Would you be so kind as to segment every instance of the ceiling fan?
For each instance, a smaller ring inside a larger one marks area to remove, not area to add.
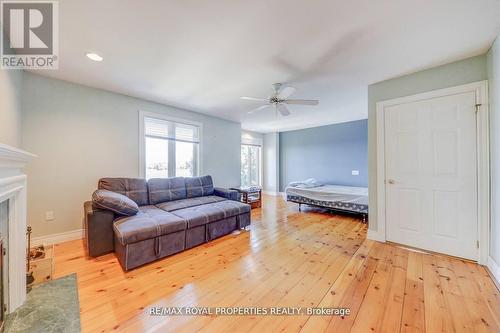
[[[240,99],[253,101],[264,102],[265,104],[255,109],[248,112],[250,114],[260,110],[263,110],[269,107],[274,106],[276,112],[281,114],[282,116],[286,116],[290,115],[290,111],[288,109],[286,105],[305,105],[312,106],[320,104],[318,100],[298,99],[288,99],[296,90],[296,88],[288,86],[282,88],[282,83],[276,83],[272,85],[274,89],[274,94],[268,98],[260,98],[248,97],[244,96]]]

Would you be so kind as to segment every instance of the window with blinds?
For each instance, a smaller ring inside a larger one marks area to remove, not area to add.
[[[199,158],[200,130],[199,126],[184,123],[149,117],[144,117],[145,155],[145,175],[147,179],[154,178],[179,177],[188,177],[197,176],[199,172]]]

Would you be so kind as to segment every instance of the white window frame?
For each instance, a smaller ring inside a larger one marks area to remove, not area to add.
[[[257,138],[252,138],[242,137],[240,145],[240,160],[241,158],[241,146],[244,145],[249,145],[258,146],[260,147],[259,166],[259,184],[256,186],[262,187],[263,181],[263,139]],[[241,179],[241,169],[240,171],[240,181]]]
[[[145,145],[145,118],[153,118],[172,122],[195,126],[197,126],[199,130],[199,136],[198,153],[196,167],[196,171],[198,176],[204,174],[203,159],[202,161],[203,151],[203,125],[201,122],[175,117],[169,115],[139,110],[139,177],[144,178],[146,177]]]

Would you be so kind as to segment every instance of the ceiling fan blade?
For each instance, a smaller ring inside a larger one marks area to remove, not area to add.
[[[315,100],[297,99],[288,99],[287,101],[286,99],[283,103],[287,104],[304,105],[317,105],[319,104],[319,100]]]
[[[258,98],[252,97],[251,97],[244,96],[240,97],[240,99],[245,100],[256,101],[265,102],[269,102],[269,99]]]
[[[278,98],[282,100],[285,99],[286,99],[293,94],[296,90],[296,88],[288,86],[288,87],[283,88],[277,95]]]
[[[267,108],[271,105],[269,104],[265,104],[267,105],[263,105],[259,107],[248,112],[248,114],[251,114],[257,111],[259,111]]]
[[[277,110],[282,116],[286,116],[290,115],[290,112],[287,107],[283,104],[277,104]]]

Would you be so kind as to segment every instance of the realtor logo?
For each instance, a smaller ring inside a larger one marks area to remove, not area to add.
[[[58,3],[55,1],[29,1],[3,0],[1,3],[1,15],[3,26],[1,53],[1,69],[58,69]]]

